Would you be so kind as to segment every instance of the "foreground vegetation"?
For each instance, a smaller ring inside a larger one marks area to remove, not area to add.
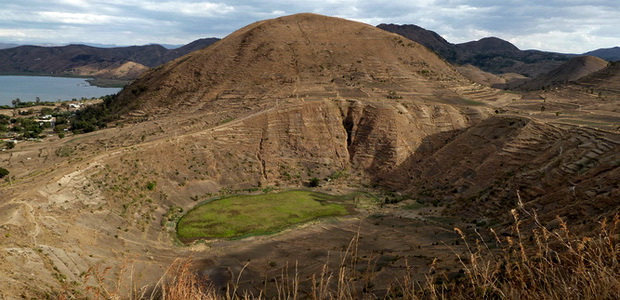
[[[464,272],[463,277],[450,279],[438,272],[441,266],[437,263],[431,265],[425,281],[415,281],[409,273],[395,279],[394,283],[380,294],[368,293],[365,289],[365,280],[358,280],[370,270],[360,271],[356,266],[358,236],[354,237],[337,267],[324,266],[321,273],[312,275],[310,285],[304,285],[295,270],[284,268],[280,277],[265,283],[264,290],[256,294],[247,291],[241,292],[237,282],[233,281],[226,291],[219,291],[208,285],[206,279],[193,272],[191,259],[178,260],[170,266],[157,285],[132,291],[131,299],[321,299],[528,299],[616,299],[620,290],[620,215],[600,222],[598,230],[587,235],[577,235],[560,219],[559,229],[551,230],[539,224],[535,214],[522,210],[528,216],[527,221],[535,224],[535,228],[530,231],[522,231],[525,226],[517,211],[513,209],[514,222],[511,231],[500,236],[493,233],[495,240],[486,241],[479,234],[475,244],[458,229],[454,229],[470,251],[464,256],[454,253]],[[89,290],[90,296],[96,299],[123,299],[120,285],[113,288],[103,285],[103,280],[99,277],[100,286]],[[67,293],[60,293],[58,299],[68,299]],[[272,295],[265,294],[268,289],[276,293]],[[309,290],[301,290],[301,286],[311,287]]]
[[[282,230],[292,225],[303,223],[322,217],[331,216],[346,215],[347,211],[344,205],[330,202],[335,200],[339,197],[321,193],[306,191],[289,191],[277,193],[271,193],[259,195],[238,195],[212,201],[194,208],[181,218],[177,225],[177,231],[179,239],[184,242],[190,242],[197,239],[206,238],[229,238],[253,235],[262,235]]]

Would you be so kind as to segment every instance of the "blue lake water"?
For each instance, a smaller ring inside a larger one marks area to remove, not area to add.
[[[99,97],[117,93],[121,88],[104,88],[92,86],[83,78],[45,77],[47,76],[0,76],[0,105],[11,105],[12,100],[19,98],[22,102],[35,101],[37,96],[42,101],[70,100],[75,99]]]

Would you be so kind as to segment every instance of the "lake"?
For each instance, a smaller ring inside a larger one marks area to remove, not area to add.
[[[42,101],[70,100],[75,99],[98,97],[117,93],[121,88],[103,88],[90,85],[84,78],[48,77],[46,76],[0,76],[0,105],[11,105],[12,100],[19,98],[22,102],[35,101],[37,96]]]

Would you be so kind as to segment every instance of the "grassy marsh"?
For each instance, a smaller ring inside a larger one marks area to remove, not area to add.
[[[177,225],[177,233],[180,240],[185,243],[204,238],[235,238],[247,236],[268,234],[282,230],[290,226],[307,222],[322,217],[346,215],[348,212],[345,206],[340,202],[342,196],[338,196],[308,191],[287,191],[285,192],[256,195],[237,195],[215,200],[194,208],[181,218]]]

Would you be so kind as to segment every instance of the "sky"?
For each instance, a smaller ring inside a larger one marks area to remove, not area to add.
[[[200,38],[213,37],[222,38],[240,28],[256,21],[303,12],[310,12],[353,20],[375,25],[382,23],[414,24],[436,32],[452,43],[462,43],[492,36],[507,40],[523,50],[534,49],[566,53],[583,53],[591,50],[620,46],[620,1],[616,0],[389,0],[362,1],[354,0],[306,0],[302,1],[250,0],[231,1],[203,0],[2,0],[0,7],[0,43],[35,44],[58,44],[79,43],[121,45],[167,44],[182,45]]]

